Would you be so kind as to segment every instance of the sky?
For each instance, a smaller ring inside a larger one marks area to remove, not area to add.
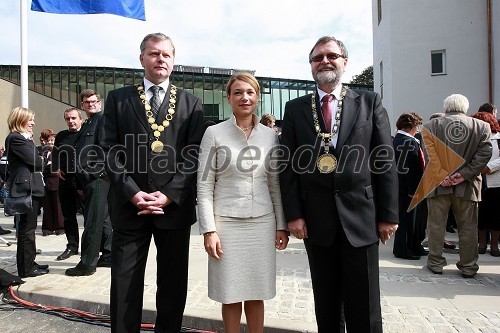
[[[28,9],[28,65],[97,66],[139,68],[139,44],[146,34],[161,31],[172,38],[176,49],[175,63],[181,65],[255,70],[255,76],[312,80],[308,59],[309,52],[318,38],[325,35],[332,35],[344,42],[350,55],[343,82],[349,82],[353,75],[359,74],[367,67],[373,64],[372,17],[372,0],[253,0],[249,1],[233,0],[145,0],[146,22],[108,14],[80,15],[69,15],[34,12]],[[20,0],[2,0],[0,11],[0,44],[2,48],[0,55],[0,64],[20,64]],[[30,9],[32,0],[27,0]]]

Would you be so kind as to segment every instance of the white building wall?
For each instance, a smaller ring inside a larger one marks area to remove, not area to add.
[[[29,101],[29,108],[35,112],[35,122],[34,133],[35,143],[39,145],[39,140],[40,132],[44,129],[51,129],[57,132],[67,128],[64,118],[64,110],[70,108],[71,106],[30,90],[28,95]],[[7,122],[8,115],[13,108],[20,106],[21,96],[21,87],[0,78],[0,146],[4,146],[4,141],[9,132]],[[84,119],[86,114],[82,112]]]
[[[492,49],[493,57],[492,55],[493,63],[492,67],[493,71],[493,103],[500,109],[500,1],[496,0],[492,0],[491,16],[492,18]]]
[[[374,40],[373,47],[373,57],[374,61],[373,65],[374,77],[374,90],[382,95],[384,107],[388,110],[390,117],[391,116],[390,110],[393,110],[393,90],[388,88],[393,86],[392,81],[392,69],[391,36],[391,25],[389,24],[391,12],[388,10],[387,1],[382,1],[382,7],[383,17],[380,23],[378,23],[377,8],[377,0],[372,2],[373,24],[373,36]],[[383,69],[381,74],[381,62]],[[394,123],[391,117],[391,124]]]
[[[405,112],[418,112],[426,121],[432,113],[442,112],[442,102],[451,93],[461,93],[468,98],[471,106],[469,114],[474,113],[481,104],[488,101],[487,42],[486,0],[417,0],[382,0],[382,20],[380,25],[377,24],[377,0],[373,0],[374,10],[373,16],[374,24],[374,64],[384,62],[384,95],[383,102],[388,111],[393,129],[398,116]],[[446,49],[446,75],[431,76],[431,51]],[[375,91],[379,92],[379,86],[375,83]],[[374,72],[376,77],[380,73]]]

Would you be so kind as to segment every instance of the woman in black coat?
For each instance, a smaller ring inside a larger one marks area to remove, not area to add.
[[[19,214],[17,249],[17,264],[18,274],[21,278],[38,276],[49,273],[48,265],[38,265],[35,261],[36,252],[35,239],[35,231],[37,224],[37,217],[42,198],[45,193],[41,170],[43,170],[43,157],[39,156],[35,145],[32,139],[34,123],[34,112],[26,108],[18,107],[11,111],[7,120],[10,133],[7,137],[5,144],[10,174],[8,183],[9,187],[9,192],[11,197],[20,197],[32,194],[32,210],[28,214]]]

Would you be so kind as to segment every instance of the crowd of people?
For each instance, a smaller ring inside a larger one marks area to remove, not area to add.
[[[498,195],[500,160],[498,143],[499,122],[496,117],[496,107],[490,103],[482,104],[476,113],[468,117],[469,102],[465,96],[453,93],[444,100],[443,113],[434,114],[428,122],[422,126],[422,117],[415,113],[405,113],[400,115],[396,124],[398,131],[393,140],[398,167],[399,189],[399,227],[396,233],[393,251],[394,255],[399,258],[414,260],[427,255],[427,267],[433,274],[441,274],[447,263],[442,249],[448,247],[444,236],[449,227],[450,215],[457,224],[459,260],[456,265],[464,278],[473,278],[479,269],[478,254],[486,254],[488,239],[490,243],[490,254],[495,257],[500,256],[498,248],[499,234],[499,221],[495,217],[495,206]],[[425,199],[412,208],[410,204],[419,189],[428,188],[434,180],[438,180],[435,186],[425,193]],[[423,246],[423,240],[427,237],[428,251]],[[457,157],[461,160],[458,164],[452,164]],[[418,131],[422,127],[422,134]],[[428,176],[424,176],[424,169]]]
[[[396,122],[397,132],[394,137],[380,95],[369,91],[352,89],[340,82],[349,60],[345,43],[331,36],[320,37],[309,53],[309,65],[318,90],[287,102],[280,129],[273,115],[256,116],[261,86],[253,75],[243,72],[231,76],[226,87],[226,98],[233,111],[229,119],[217,124],[205,122],[201,99],[175,86],[170,78],[176,53],[172,39],[160,32],[146,35],[140,45],[140,62],[144,70],[144,82],[109,92],[103,111],[100,94],[88,88],[80,92],[80,108],[69,108],[62,113],[68,129],[56,133],[48,128],[40,133],[41,147],[36,147],[33,139],[34,111],[16,107],[7,118],[10,132],[5,142],[8,170],[5,174],[10,198],[32,195],[31,211],[17,216],[17,267],[20,278],[49,274],[49,265],[37,265],[35,236],[39,207],[43,207],[42,236],[65,235],[68,245],[55,260],[65,260],[80,253],[80,262],[64,272],[70,277],[95,274],[97,267],[111,267],[110,315],[112,332],[140,332],[146,263],[152,239],[157,249],[157,315],[155,325],[156,332],[180,332],[186,302],[190,233],[191,225],[198,221],[208,257],[208,297],[220,303],[225,333],[239,332],[243,310],[250,333],[264,332],[264,301],[276,296],[276,250],[286,249],[290,235],[303,240],[309,259],[318,332],[331,332],[332,323],[349,332],[382,332],[379,278],[379,243],[385,244],[394,235],[394,256],[412,261],[427,255],[427,268],[435,274],[441,274],[446,263],[442,247],[456,246],[445,240],[448,216],[451,210],[458,228],[460,261],[456,264],[465,279],[473,277],[478,271],[478,254],[486,252],[489,239],[491,256],[499,256],[499,224],[495,217],[495,203],[500,194],[500,131],[495,106],[485,103],[473,117],[466,116],[469,106],[466,96],[454,94],[444,100],[444,113],[425,123],[418,113],[403,113]],[[425,179],[436,184],[414,208],[410,206]],[[84,230],[80,241],[77,218],[78,210],[83,212]],[[460,166],[451,165],[450,153],[460,157]],[[464,130],[468,135],[458,138],[449,135]],[[425,176],[430,168],[432,180]]]

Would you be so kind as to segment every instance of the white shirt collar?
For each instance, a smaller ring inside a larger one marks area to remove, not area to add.
[[[320,101],[321,101],[324,96],[328,94],[330,94],[334,95],[336,100],[338,101],[340,99],[342,88],[342,84],[339,84],[331,93],[325,92],[318,88],[318,97]]]
[[[253,121],[254,127],[254,129],[257,129],[261,118],[254,114],[252,114]],[[236,121],[236,116],[235,118],[234,113],[232,113],[230,117],[231,122],[233,123],[235,127],[238,127]]]
[[[418,139],[407,132],[403,130],[398,130],[397,133],[400,134],[410,137],[417,141],[417,143],[421,144],[420,143],[420,141]]]
[[[148,92],[151,86],[155,85],[155,84],[148,80],[149,79],[144,78],[144,86],[145,92]],[[163,90],[163,92],[166,92],[168,88],[169,84],[169,79],[166,80],[159,84],[156,85],[158,86],[160,86]]]
[[[24,137],[29,140],[31,139],[31,133],[27,132],[20,132],[20,134]]]

